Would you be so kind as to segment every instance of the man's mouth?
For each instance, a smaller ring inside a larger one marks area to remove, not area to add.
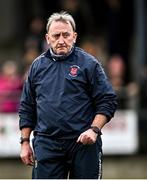
[[[66,46],[65,46],[60,46],[56,48],[61,49],[66,48]]]

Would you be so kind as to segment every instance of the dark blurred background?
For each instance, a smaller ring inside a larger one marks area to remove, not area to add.
[[[20,147],[18,141],[19,141],[18,118],[17,113],[21,92],[28,68],[34,59],[41,53],[47,50],[47,45],[45,41],[46,25],[48,17],[54,12],[58,12],[64,10],[72,14],[76,22],[78,36],[77,45],[79,46],[100,60],[118,96],[118,112],[113,123],[105,129],[104,144],[104,178],[147,178],[147,174],[146,170],[147,164],[147,144],[146,140],[147,134],[147,50],[147,21],[145,17],[147,17],[147,2],[143,0],[53,0],[0,0],[0,21],[1,25],[0,42],[0,178],[31,178],[31,168],[23,165],[19,158]],[[110,144],[109,136],[112,135]]]

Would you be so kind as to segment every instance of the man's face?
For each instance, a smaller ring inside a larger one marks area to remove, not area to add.
[[[50,26],[48,33],[46,34],[46,38],[47,42],[54,52],[55,54],[60,55],[64,55],[68,53],[71,49],[76,40],[77,35],[76,32],[74,32],[72,27],[70,23],[68,22],[57,21],[53,21]]]

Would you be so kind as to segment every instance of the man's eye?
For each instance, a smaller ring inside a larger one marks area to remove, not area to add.
[[[63,33],[63,37],[66,38],[70,36],[70,34],[68,33]]]
[[[60,35],[58,34],[52,36],[56,39],[58,39]]]
[[[61,35],[63,38],[67,38],[71,35],[68,33],[63,33],[61,34],[54,34],[53,37],[55,39],[59,39]]]

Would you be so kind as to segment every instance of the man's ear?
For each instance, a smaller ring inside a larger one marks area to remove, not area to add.
[[[74,34],[74,43],[76,43],[77,35],[76,31]]]
[[[45,36],[48,46],[50,44],[49,41],[49,37],[47,33]]]

